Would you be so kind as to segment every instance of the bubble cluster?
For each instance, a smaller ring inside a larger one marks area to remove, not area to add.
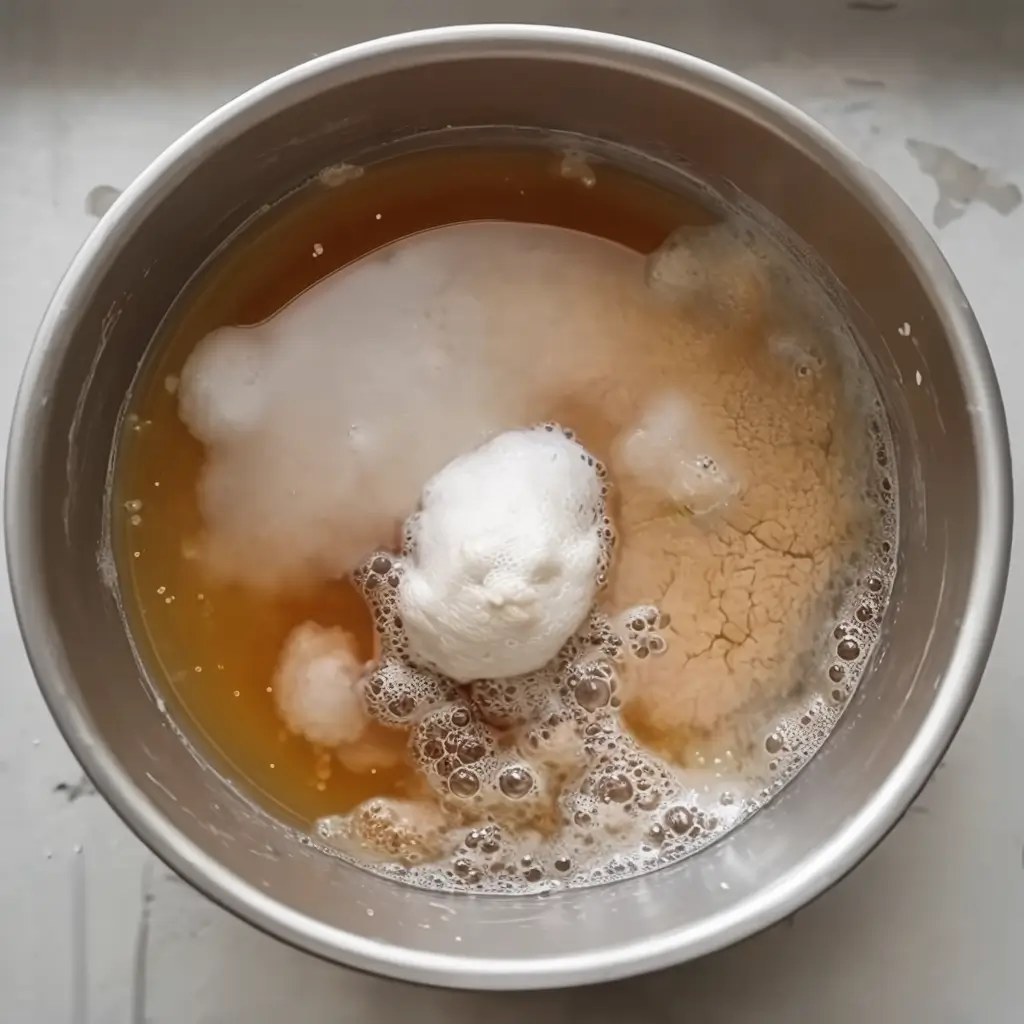
[[[626,612],[621,618],[621,628],[630,653],[639,659],[644,659],[651,655],[659,655],[665,653],[668,645],[661,632],[670,624],[669,616],[662,613],[655,606],[640,606]]]
[[[842,595],[817,670],[821,685],[812,685],[761,722],[742,751],[704,757],[686,767],[668,762],[638,742],[621,720],[621,674],[630,661],[642,662],[667,651],[669,619],[656,605],[640,605],[611,617],[597,609],[542,671],[505,679],[481,679],[464,686],[410,663],[397,599],[407,555],[374,554],[354,573],[381,635],[380,659],[363,686],[367,715],[382,725],[408,731],[408,754],[426,788],[416,800],[371,800],[350,814],[322,821],[319,836],[329,847],[372,862],[376,871],[428,889],[502,893],[535,892],[614,880],[681,859],[715,840],[769,800],[826,740],[854,691],[876,641],[893,582],[896,515],[876,519],[873,546]],[[888,438],[879,426],[877,442],[888,450]],[[877,467],[887,473],[888,456]]]
[[[379,552],[370,556],[352,575],[353,581],[360,591],[370,609],[380,642],[382,654],[382,663],[390,656],[402,661],[406,658],[408,645],[405,637],[402,619],[397,609],[398,591],[404,570],[403,560],[393,555]]]
[[[411,666],[393,655],[382,660],[378,668],[371,673],[364,683],[364,699],[368,713],[384,726],[408,726],[424,708],[450,700],[454,694],[454,687],[438,676]]]
[[[678,393],[666,392],[651,401],[633,428],[626,431],[617,444],[616,461],[620,468],[641,483],[661,489],[676,503],[696,515],[708,514],[727,504],[739,492],[739,482],[735,474],[726,464],[725,454],[716,450],[719,445],[688,400]]]
[[[361,855],[370,859],[395,862],[408,866],[434,861],[443,851],[446,839],[446,822],[438,809],[426,802],[381,798],[373,798],[363,803],[350,814],[322,819],[318,824],[317,833],[320,839],[331,845],[348,846],[359,850]]]
[[[619,668],[624,658],[642,659],[664,650],[667,619],[655,606],[638,606],[613,619],[596,609],[543,670],[514,678],[477,680],[464,686],[409,663],[396,597],[403,577],[403,556],[374,554],[353,574],[372,611],[381,637],[380,661],[363,685],[366,713],[381,725],[408,730],[408,754],[426,788],[420,801],[371,800],[350,814],[322,821],[318,836],[327,844],[373,860],[382,871],[428,887],[502,892],[592,882],[645,869],[659,858],[678,856],[721,833],[743,808],[717,817],[710,810],[718,795],[700,792],[686,774],[646,749],[631,736],[620,719]]]
[[[423,714],[411,732],[410,749],[414,761],[428,783],[441,798],[451,794],[460,798],[468,798],[479,792],[482,773],[490,773],[497,750],[497,745],[491,731],[477,719],[468,701],[457,700],[430,708]]]
[[[504,893],[534,892],[617,879],[679,860],[712,842],[763,805],[821,747],[854,693],[876,644],[894,580],[898,499],[887,420],[880,407],[870,419],[869,467],[855,485],[864,489],[869,557],[838,555],[820,603],[834,613],[819,647],[800,662],[806,685],[762,705],[738,704],[717,723],[728,742],[699,734],[700,750],[650,748],[633,735],[622,717],[639,667],[660,668],[684,651],[687,608],[671,604],[675,627],[657,601],[621,608],[644,594],[634,593],[610,613],[600,607],[619,586],[612,565],[617,536],[609,513],[607,473],[601,464],[555,423],[534,429],[555,438],[599,480],[600,505],[588,518],[601,545],[593,576],[598,605],[543,668],[524,673],[444,676],[434,661],[415,656],[402,598],[404,580],[425,555],[424,507],[405,521],[400,555],[382,552],[368,558],[353,575],[372,612],[380,641],[380,652],[362,687],[366,714],[380,727],[402,730],[417,783],[408,800],[372,801],[321,826],[320,839],[384,874],[428,889]],[[671,392],[654,397],[624,425],[610,453],[616,470],[667,494],[673,506],[700,530],[734,521],[763,555],[766,573],[800,556],[803,538],[789,538],[778,523],[744,522],[740,466],[704,422],[707,414]],[[681,232],[647,267],[652,289],[694,317],[725,311],[742,333],[761,315],[770,281],[757,253],[743,255],[740,236],[722,226]],[[764,343],[780,381],[807,394],[831,371],[812,341],[782,324],[767,334]],[[743,643],[744,609],[728,605],[733,617],[708,642],[723,645]],[[715,595],[725,607],[736,595]]]

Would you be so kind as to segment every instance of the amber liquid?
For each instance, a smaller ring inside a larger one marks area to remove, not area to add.
[[[473,220],[507,220],[570,228],[610,239],[643,253],[655,251],[677,227],[714,221],[708,210],[681,195],[611,167],[603,167],[593,184],[562,174],[562,155],[535,149],[454,149],[396,158],[369,168],[362,176],[333,189],[316,183],[271,210],[202,272],[178,302],[154,348],[155,355],[135,391],[120,448],[114,510],[122,585],[144,651],[157,669],[157,688],[170,691],[175,716],[222,770],[285,819],[304,826],[322,816],[344,812],[373,795],[402,795],[416,788],[416,775],[403,759],[396,768],[354,773],[284,728],[275,709],[271,683],[283,643],[292,629],[305,621],[341,626],[357,637],[363,658],[372,657],[373,638],[368,611],[350,583],[331,582],[297,591],[266,593],[209,578],[191,545],[202,528],[196,488],[205,452],[179,419],[174,381],[197,343],[218,326],[258,324],[333,271],[386,244],[424,229]],[[406,737],[381,728],[372,739],[401,753]],[[564,421],[584,438],[601,436],[600,424],[575,423],[570,412]]]

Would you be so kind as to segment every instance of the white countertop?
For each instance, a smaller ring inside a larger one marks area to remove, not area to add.
[[[88,786],[48,716],[24,656],[6,587],[0,600],[0,1005],[0,1024],[301,1024],[403,1022],[555,1023],[578,1015],[590,1021],[698,1021],[702,1024],[1019,1023],[1024,1015],[1024,681],[1014,640],[1024,608],[1024,562],[1017,555],[1002,625],[979,696],[942,768],[894,833],[844,882],[794,918],[737,947],[681,969],[597,989],[515,996],[430,992],[345,971],[288,949],[223,913],[169,874],[127,831]],[[980,0],[971,15],[953,0],[610,0],[174,0],[0,0],[0,417],[8,420],[22,364],[49,295],[106,201],[176,136],[213,107],[277,70],[358,39],[431,24],[487,20],[576,24],[650,38],[705,56],[774,89],[823,122],[894,186],[934,233],[975,307],[1002,382],[1013,441],[1023,438],[1024,408],[1014,389],[1024,377],[1024,211],[1017,186],[1024,186],[1024,6]]]

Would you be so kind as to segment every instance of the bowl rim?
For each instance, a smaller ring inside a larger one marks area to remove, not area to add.
[[[779,97],[733,73],[691,55],[656,44],[589,30],[534,25],[486,24],[418,30],[359,43],[316,58],[266,80],[211,113],[158,156],[123,193],[85,241],[59,285],[36,334],[18,392],[9,441],[4,512],[8,569],[19,627],[38,684],[61,733],[93,782],[129,828],[166,864],[214,902],[272,936],[330,961],[407,981],[469,989],[541,989],[617,979],[696,958],[747,937],[793,913],[841,879],[884,838],[922,788],[954,736],[977,690],[998,624],[1008,574],[1012,523],[1012,471],[1005,415],[992,363],[978,324],[959,285],[927,230],[889,186],[815,121]],[[585,953],[542,958],[492,959],[424,952],[356,936],[299,913],[243,881],[175,830],[105,747],[94,740],[90,723],[73,698],[73,676],[48,613],[37,560],[42,538],[33,511],[39,477],[35,448],[45,429],[47,396],[68,348],[76,312],[88,296],[97,270],[121,246],[130,222],[211,150],[323,82],[333,84],[405,66],[483,57],[544,59],[603,66],[683,87],[754,118],[827,169],[871,211],[898,244],[923,285],[952,342],[952,352],[967,398],[978,465],[979,530],[966,614],[932,706],[915,737],[884,783],[830,839],[773,885],[704,920],[639,940]]]

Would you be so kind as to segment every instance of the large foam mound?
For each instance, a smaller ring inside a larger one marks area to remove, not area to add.
[[[475,222],[436,229],[394,243],[334,273],[259,326],[222,328],[200,342],[182,371],[178,412],[193,435],[207,446],[198,497],[206,533],[199,546],[207,567],[225,579],[270,586],[345,576],[371,551],[393,547],[400,524],[415,508],[425,481],[451,460],[501,432],[549,418],[552,396],[583,390],[604,375],[613,344],[633,336],[623,321],[644,307],[643,258],[607,240],[540,225]]]
[[[408,524],[405,572],[399,590],[399,604],[413,660],[462,683],[482,678],[505,678],[536,671],[550,661],[586,618],[597,593],[603,550],[603,486],[596,461],[578,443],[554,427],[507,432],[445,466],[424,488],[421,509]]]

